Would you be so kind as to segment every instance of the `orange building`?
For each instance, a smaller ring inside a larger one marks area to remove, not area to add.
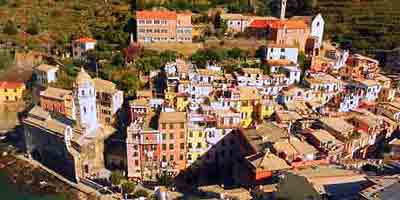
[[[159,118],[159,127],[158,127],[162,137],[161,142],[161,158],[162,167],[175,173],[186,168],[186,154],[187,150],[186,139],[186,112],[161,112]]]
[[[59,113],[64,115],[72,119],[76,118],[75,117],[75,109],[72,95],[72,91],[70,90],[59,89],[59,88],[48,87],[47,89],[41,92],[40,93],[40,104],[41,106],[44,110]]]
[[[304,20],[259,20],[255,19],[250,25],[249,29],[262,37],[267,37],[267,40],[271,40],[273,43],[277,44],[294,46],[298,47],[301,51],[305,51],[306,42],[309,37],[310,33],[310,28]]]
[[[24,83],[20,82],[14,82],[4,81],[0,81],[0,103],[7,102],[14,102],[18,101],[22,99],[24,90],[25,90],[25,86]]]
[[[191,13],[178,13],[170,11],[136,11],[137,29],[137,41],[140,42],[192,42],[192,34]]]

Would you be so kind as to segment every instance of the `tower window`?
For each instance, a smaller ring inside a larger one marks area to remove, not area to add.
[[[85,95],[85,91],[83,89],[81,92],[82,95]]]
[[[83,107],[84,114],[86,114],[86,111],[87,113],[86,107]]]

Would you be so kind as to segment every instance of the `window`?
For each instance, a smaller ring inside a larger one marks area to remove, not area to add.
[[[163,123],[162,125],[162,129],[166,129],[166,124]]]
[[[180,149],[184,150],[183,149],[185,148],[185,144],[184,143],[180,143]]]
[[[174,156],[172,155],[170,155],[170,161],[173,161],[174,160]]]
[[[172,133],[170,133],[170,139],[173,140],[174,138],[174,134]]]
[[[180,138],[183,139],[185,135],[184,132],[180,132]]]
[[[282,52],[285,52],[285,49],[283,48],[282,47],[280,51]]]
[[[7,89],[5,87],[4,92],[7,92]]]
[[[174,129],[174,128],[173,124],[169,124],[169,129]]]
[[[174,148],[174,144],[169,144],[169,150],[173,150]]]
[[[182,154],[180,154],[179,160],[184,160],[184,155]]]
[[[191,149],[192,149],[192,143],[188,143],[188,148]]]
[[[152,20],[146,20],[146,24],[152,24]]]
[[[202,148],[202,144],[201,143],[197,143],[196,149],[197,148]]]
[[[138,149],[138,145],[134,145],[134,149],[137,150]]]
[[[162,134],[162,139],[165,140],[166,140],[166,134]]]
[[[166,144],[162,144],[162,150],[166,150],[167,146]]]
[[[139,161],[137,160],[135,160],[135,165],[139,165]]]
[[[84,94],[85,96],[85,91],[83,89],[81,92],[82,97]]]
[[[162,161],[165,162],[166,162],[167,158],[166,160],[166,155],[163,155],[162,157]]]
[[[189,132],[189,137],[192,138],[193,136],[193,132]]]
[[[14,89],[14,92],[17,92],[17,89]]]
[[[154,20],[154,24],[160,24],[160,20]]]
[[[184,127],[184,123],[180,123],[180,128],[183,129]]]
[[[84,114],[86,114],[86,111],[87,113],[86,107],[83,107]]]
[[[135,151],[133,156],[136,157],[138,156],[138,153],[136,152]]]
[[[190,153],[188,156],[188,160],[190,160],[191,162],[192,158],[191,154]]]
[[[282,55],[281,54],[280,59],[286,59],[286,56]]]

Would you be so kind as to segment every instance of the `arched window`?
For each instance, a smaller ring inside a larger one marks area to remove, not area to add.
[[[83,107],[84,114],[86,114],[86,111],[87,113],[86,107]]]
[[[81,95],[84,96],[85,95],[85,91],[83,90],[81,90]]]

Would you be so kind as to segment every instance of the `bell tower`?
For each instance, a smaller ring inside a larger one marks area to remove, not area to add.
[[[75,82],[73,92],[74,100],[76,104],[77,112],[77,119],[76,119],[78,127],[82,129],[85,134],[90,134],[94,133],[98,127],[97,115],[96,102],[96,93],[93,81],[88,73],[82,68],[78,74]]]
[[[285,18],[287,4],[287,0],[281,0],[281,7],[280,20],[284,20]]]

